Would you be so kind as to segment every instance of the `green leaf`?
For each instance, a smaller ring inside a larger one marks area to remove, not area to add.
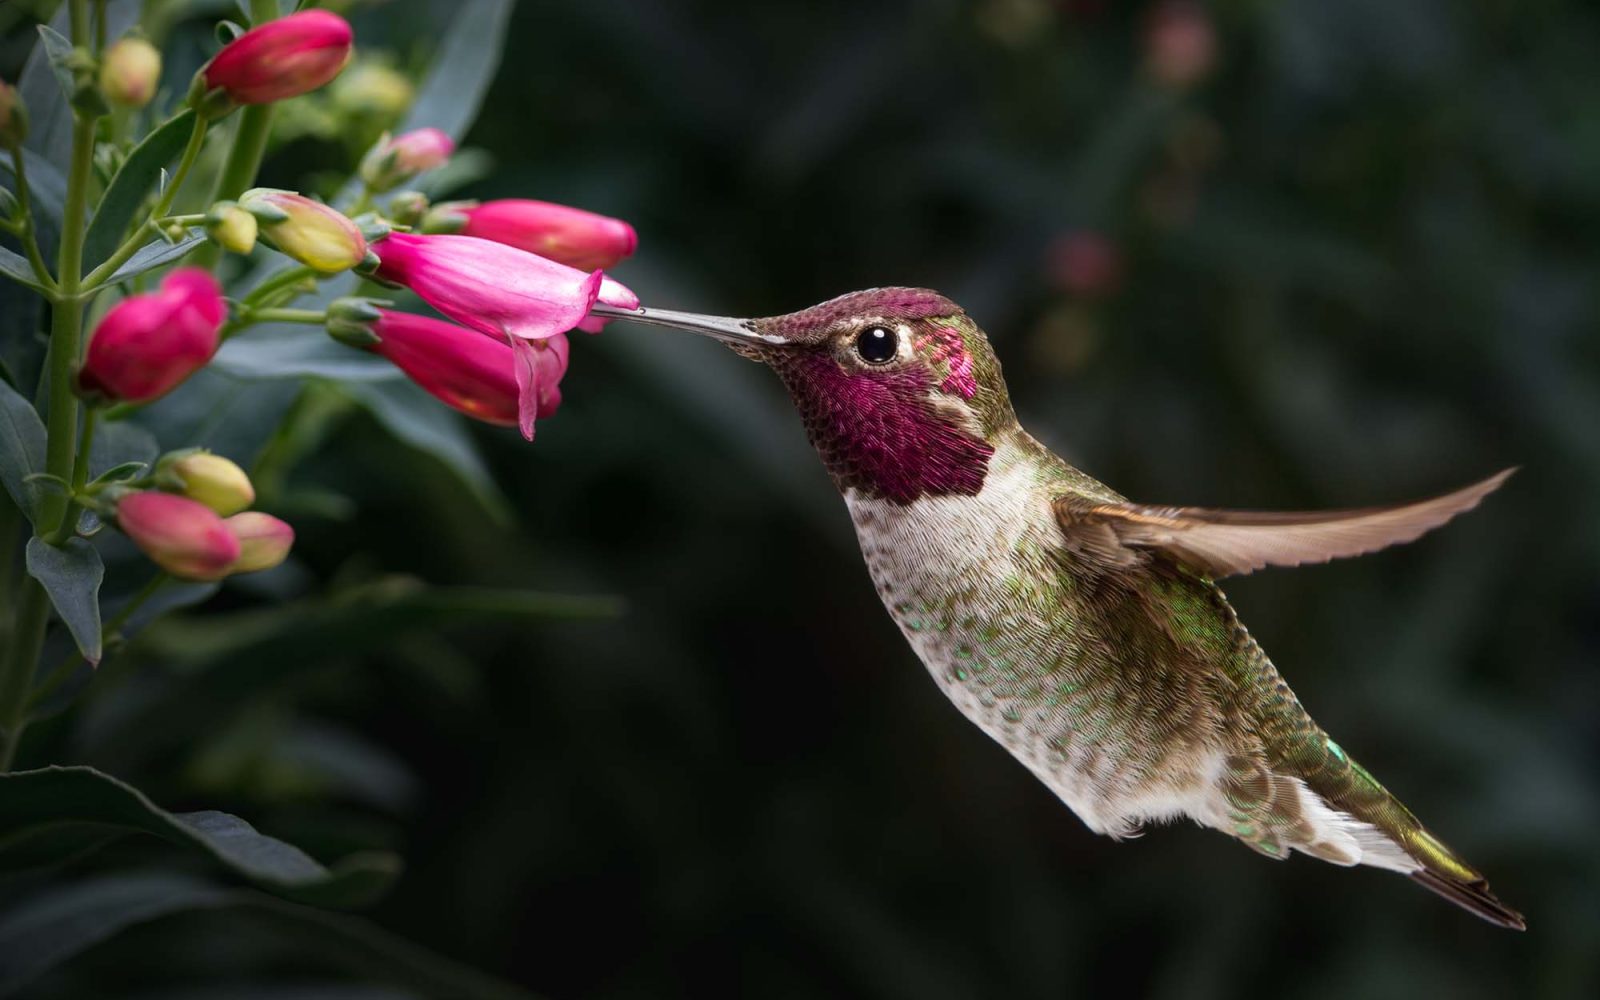
[[[128,461],[111,467],[93,478],[90,482],[94,484],[134,479],[148,467],[149,463],[141,461]]]
[[[145,872],[95,877],[28,898],[0,919],[0,995],[19,989],[44,972],[127,929],[180,913],[209,912],[217,919],[245,921],[293,951],[421,995],[476,1000],[532,1000],[529,993],[423,949],[362,919],[283,902],[248,890],[230,889],[182,874]]]
[[[102,654],[101,620],[98,594],[104,575],[104,567],[98,551],[85,538],[71,537],[58,548],[37,537],[29,538],[26,550],[27,572],[43,585],[63,622],[67,626],[84,658],[91,664],[98,664]]]
[[[316,905],[346,907],[364,905],[384,893],[400,869],[399,857],[389,852],[373,851],[351,854],[330,870],[290,844],[257,832],[247,821],[223,812],[170,813],[156,806],[138,790],[91,767],[57,767],[0,775],[0,855],[9,842],[45,824],[89,826],[126,834],[144,832],[208,855],[234,873],[275,894]]]
[[[513,8],[513,0],[470,0],[453,5],[448,27],[431,62],[428,74],[402,126],[396,129],[397,133],[424,126],[439,128],[458,140],[464,134],[475,118],[500,63],[502,44]]]
[[[70,41],[48,25],[38,25],[42,48],[64,97],[70,103],[78,89],[69,65],[73,52],[73,46]]]
[[[359,381],[403,381],[404,377],[393,365],[379,357],[339,344],[320,329],[284,324],[272,324],[250,329],[249,334],[228,340],[213,359],[212,366],[220,371],[245,379],[297,379],[319,377],[342,382]]]
[[[108,279],[108,283],[115,284],[150,270],[178,260],[204,241],[204,235],[199,229],[190,229],[187,237],[175,244],[162,239],[158,239],[146,245],[136,252]]]
[[[0,272],[17,282],[36,289],[42,288],[37,282],[33,269],[25,257],[0,246]]]
[[[186,145],[193,128],[194,111],[186,110],[150,133],[130,154],[110,183],[89,226],[84,251],[84,259],[92,267],[108,258],[121,242],[137,211],[159,179],[163,168],[176,159]]]
[[[397,439],[436,458],[449,468],[499,522],[508,523],[510,506],[485,466],[476,444],[466,429],[466,420],[408,380],[343,384],[342,389],[365,407],[384,428]]]
[[[0,479],[11,498],[30,520],[34,520],[36,499],[34,489],[25,482],[25,478],[44,469],[47,434],[42,421],[30,402],[7,383],[0,381]]]
[[[29,202],[36,224],[43,220],[53,227],[59,224],[65,200],[66,184],[65,176],[56,166],[33,151],[24,148],[24,162],[29,188]],[[0,164],[14,180],[16,169],[9,152],[1,150]],[[47,249],[42,238],[41,247]]]
[[[128,420],[103,421],[96,431],[91,448],[88,469],[89,475],[94,478],[104,477],[110,469],[132,464],[151,465],[159,455],[159,445],[153,434],[143,427]]]

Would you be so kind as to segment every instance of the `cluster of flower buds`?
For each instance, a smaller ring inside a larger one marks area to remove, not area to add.
[[[294,530],[286,523],[265,513],[246,510],[255,500],[254,488],[245,472],[229,459],[196,449],[164,455],[148,483],[157,488],[127,492],[115,501],[115,523],[150,560],[172,576],[187,580],[210,581],[232,575],[274,568],[285,560],[294,542]]]
[[[111,308],[93,331],[77,379],[78,393],[91,402],[148,402],[166,394],[210,360],[219,343],[219,329],[227,313],[219,285],[207,270],[182,267],[168,275],[156,292],[132,295]]]
[[[196,75],[190,101],[208,117],[220,117],[239,105],[265,104],[292,98],[322,87],[337,76],[351,58],[353,37],[351,27],[343,18],[331,12],[313,9],[261,24],[231,40]]]
[[[361,162],[359,174],[367,189],[373,193],[388,192],[424,172],[446,164],[455,149],[454,141],[444,132],[435,128],[419,128],[390,139],[386,134],[366,155]]]
[[[102,56],[99,74],[100,93],[111,106],[131,109],[143,108],[153,99],[161,76],[162,60],[159,50],[144,38],[131,35],[118,40],[108,47]]]

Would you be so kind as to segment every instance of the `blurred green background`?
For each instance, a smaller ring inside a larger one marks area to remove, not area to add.
[[[501,498],[484,495],[326,386],[299,395],[294,437],[249,454],[302,535],[295,570],[237,587],[137,638],[77,708],[40,729],[24,763],[87,762],[135,783],[167,808],[223,808],[329,862],[357,848],[396,848],[408,867],[370,919],[430,950],[550,997],[1402,997],[1600,996],[1600,534],[1600,11],[1578,0],[1223,0],[1210,4],[1024,0],[904,3],[524,2],[509,21],[503,62],[467,142],[494,160],[466,194],[558,200],[631,220],[642,249],[614,272],[652,305],[735,315],[772,315],[875,284],[929,285],[961,302],[996,343],[1024,425],[1074,463],[1138,500],[1244,507],[1337,507],[1423,497],[1518,463],[1523,471],[1478,511],[1415,545],[1344,564],[1265,573],[1227,587],[1244,619],[1319,721],[1529,917],[1526,935],[1497,931],[1388,873],[1267,859],[1189,825],[1119,845],[1096,836],[944,700],[880,607],[839,502],[772,376],[707,341],[621,325],[575,341],[563,408],[527,446],[512,431],[471,430]],[[406,983],[353,991],[346,971],[246,913],[195,911],[134,926],[35,983],[37,996],[406,996]],[[557,617],[365,615],[399,579],[616,597]],[[401,2],[354,8],[360,42],[424,59],[428,24]],[[270,159],[265,180],[297,187],[350,152],[310,124]],[[177,861],[163,844],[127,841],[86,865]],[[11,24],[0,72],[13,79],[32,33]]]

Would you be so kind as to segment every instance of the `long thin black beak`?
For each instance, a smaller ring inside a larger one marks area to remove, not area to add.
[[[751,320],[645,308],[630,310],[597,304],[592,310],[593,315],[608,319],[618,319],[685,330],[735,345],[768,347],[784,345],[790,341],[780,335],[759,332]]]

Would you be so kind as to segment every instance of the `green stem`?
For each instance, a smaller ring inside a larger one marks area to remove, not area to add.
[[[169,212],[181,186],[197,160],[203,146],[209,123],[203,116],[196,115],[189,139],[178,164],[166,188],[150,214],[150,221],[136,229],[112,254],[85,277],[84,286],[87,291],[94,290],[107,280],[143,246],[147,231]]]
[[[46,540],[53,545],[60,545],[75,533],[78,514],[81,508],[78,498],[87,484],[88,470],[93,439],[97,426],[99,411],[91,406],[86,411],[81,427],[71,482],[72,489],[61,523]]]
[[[327,320],[327,313],[322,310],[278,308],[266,308],[249,311],[247,318],[247,323],[279,322],[324,325]]]
[[[267,300],[272,294],[306,279],[318,277],[318,271],[308,266],[300,265],[287,268],[270,276],[245,296],[242,303],[247,309]]]
[[[373,207],[374,202],[372,193],[367,187],[363,186],[362,192],[356,201],[345,214],[352,218],[359,215]]]
[[[30,197],[25,165],[25,157],[22,147],[18,144],[10,148],[17,190],[16,197],[22,211],[22,228],[19,234],[28,260],[39,282],[47,292],[55,292],[57,285],[45,263],[37,242],[30,203]]]
[[[72,377],[80,346],[83,304],[80,292],[88,190],[92,177],[95,117],[81,112],[74,115],[73,141],[61,231],[57,290],[51,294],[52,324],[48,361],[49,398],[45,471],[64,479],[73,474],[78,401],[72,391]],[[5,730],[0,749],[0,771],[9,770],[25,727],[26,701],[40,654],[51,603],[38,581],[28,576],[16,612],[14,639],[9,645],[9,659],[0,673],[0,724]],[[68,497],[51,492],[41,498],[34,530],[41,537],[59,529],[68,506]],[[69,11],[74,45],[87,47],[89,26],[87,0],[71,0]]]

